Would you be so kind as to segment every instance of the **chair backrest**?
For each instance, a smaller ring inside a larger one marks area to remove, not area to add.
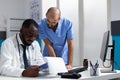
[[[40,38],[38,36],[36,40],[38,41],[38,42],[40,46],[41,48],[42,46],[42,42]]]
[[[0,39],[0,49],[2,44],[2,43],[4,40],[5,39]]]
[[[1,50],[1,46],[2,42],[6,39],[6,31],[0,31],[0,48]]]
[[[42,41],[38,36],[36,40],[36,42],[37,40],[40,46],[41,50],[42,53]]]

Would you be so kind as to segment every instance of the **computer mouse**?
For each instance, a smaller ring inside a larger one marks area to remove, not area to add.
[[[66,78],[77,79],[81,77],[81,74],[75,73],[64,73],[66,74],[62,74],[61,77],[62,78]]]

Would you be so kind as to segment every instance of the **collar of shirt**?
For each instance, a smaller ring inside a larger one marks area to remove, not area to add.
[[[17,33],[17,37],[18,43],[20,46],[21,44],[24,45],[21,39],[20,38],[19,33]],[[33,47],[33,44],[29,45]]]

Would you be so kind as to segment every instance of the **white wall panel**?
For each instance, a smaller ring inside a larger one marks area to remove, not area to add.
[[[120,20],[120,8],[119,10],[120,4],[120,0],[111,0],[111,20]]]
[[[107,0],[84,0],[84,57],[88,58],[90,60],[96,61],[98,59],[99,61],[100,57],[100,53],[101,47],[103,36],[104,31],[106,31],[107,30],[109,26],[107,26]]]
[[[80,65],[82,61],[81,62],[82,56],[82,50],[81,52],[82,48],[82,47],[79,46],[83,44],[80,44],[80,39],[83,39],[81,35],[80,37],[81,32],[80,34],[79,30],[80,32],[79,27],[80,27],[79,24],[79,16],[80,18],[79,13],[80,15],[79,11],[79,7],[83,7],[81,6],[83,5],[79,6],[79,2],[78,0],[58,0],[60,1],[59,4],[60,2],[59,7],[61,10],[61,14],[62,16],[67,18],[71,20],[73,23],[74,38],[74,53],[73,62],[73,66],[79,66]],[[82,13],[84,11],[81,10],[80,12]],[[81,0],[80,0],[81,3],[83,1]]]
[[[48,9],[48,8],[52,7],[56,7],[57,5],[57,0],[42,0],[42,15],[43,19],[45,17],[47,16],[45,16]]]

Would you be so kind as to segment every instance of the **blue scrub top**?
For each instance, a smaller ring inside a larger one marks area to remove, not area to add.
[[[39,28],[39,35],[41,39],[49,39],[51,42],[54,50],[57,57],[62,57],[66,65],[68,61],[68,49],[67,40],[69,39],[73,39],[72,23],[72,22],[67,19],[63,18],[62,18],[59,20],[57,28],[55,32],[50,28],[48,27],[47,22],[45,17],[44,19],[43,19],[38,22]],[[49,55],[46,45],[45,46],[43,52],[43,56],[49,56]]]

